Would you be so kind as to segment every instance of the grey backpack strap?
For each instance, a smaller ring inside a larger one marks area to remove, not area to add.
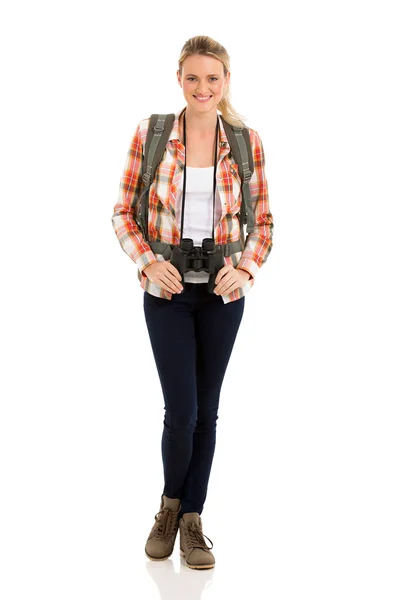
[[[240,222],[241,230],[243,230],[243,224],[247,224],[247,233],[252,233],[254,230],[254,217],[251,194],[249,183],[254,170],[254,164],[249,132],[247,127],[240,127],[234,126],[228,123],[223,118],[224,127],[233,156],[238,165],[239,174],[242,182],[242,196],[243,200],[240,212]]]
[[[139,220],[143,234],[146,240],[148,239],[148,194],[151,183],[153,182],[156,170],[163,156],[168,139],[176,117],[174,113],[168,114],[152,114],[149,123],[144,151],[144,155],[142,163],[142,176],[143,186],[140,197],[139,216]]]

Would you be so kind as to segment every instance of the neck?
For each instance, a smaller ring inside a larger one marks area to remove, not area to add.
[[[200,133],[204,133],[213,131],[214,133],[217,120],[217,109],[215,109],[206,113],[200,113],[194,110],[188,105],[185,112],[186,114],[186,128],[191,130],[195,130]]]

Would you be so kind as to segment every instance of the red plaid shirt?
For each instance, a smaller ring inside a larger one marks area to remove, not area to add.
[[[114,207],[112,222],[115,232],[123,250],[138,266],[138,277],[142,288],[154,296],[171,300],[172,294],[151,281],[142,270],[153,262],[165,260],[162,255],[153,253],[149,245],[143,237],[137,223],[138,200],[142,184],[141,171],[143,153],[149,122],[148,117],[139,123],[134,134],[128,153],[120,182],[118,199]],[[177,113],[166,147],[163,158],[157,170],[149,191],[148,232],[149,241],[155,240],[171,244],[180,245],[180,225],[175,218],[176,209],[181,199],[180,181],[183,176],[183,167],[185,159],[185,149],[179,138],[179,118],[183,109]],[[272,247],[273,218],[269,208],[268,186],[264,170],[265,160],[262,142],[257,132],[250,128],[250,140],[253,152],[254,170],[250,183],[254,216],[254,232],[248,235],[244,250],[224,258],[225,263],[244,269],[251,275],[250,279],[241,287],[222,297],[225,303],[239,299],[252,287],[258,270],[266,260]],[[217,170],[217,186],[222,206],[222,212],[219,222],[215,224],[214,236],[216,244],[224,244],[240,240],[239,212],[241,201],[241,182],[238,172],[238,167],[233,158],[228,156],[230,148],[220,115],[218,110],[219,120],[219,152]]]

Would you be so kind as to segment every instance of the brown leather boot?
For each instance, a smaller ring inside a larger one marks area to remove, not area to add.
[[[211,551],[213,544],[211,540],[202,533],[202,521],[200,515],[196,512],[191,513],[184,513],[182,517],[179,521],[180,537],[180,552],[184,559],[187,566],[194,569],[202,569],[213,568],[215,565],[215,559]],[[211,548],[207,547],[204,537],[208,539],[211,544]]]
[[[171,499],[162,494],[161,499],[160,510],[155,516],[155,522],[151,530],[145,546],[145,552],[148,558],[152,560],[165,560],[172,554],[178,529],[180,503],[180,499]]]

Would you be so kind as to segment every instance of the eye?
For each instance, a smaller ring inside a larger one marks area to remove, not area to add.
[[[189,81],[192,81],[196,79],[195,77],[191,76],[187,77],[188,82]],[[218,77],[211,77],[208,79],[215,81],[219,80],[218,79]]]

